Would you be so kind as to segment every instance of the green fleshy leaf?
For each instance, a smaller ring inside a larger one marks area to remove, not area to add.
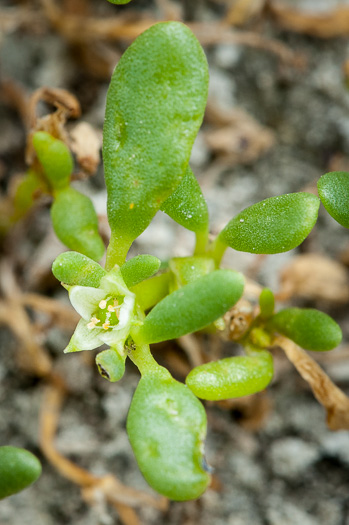
[[[37,190],[41,189],[43,185],[40,179],[34,170],[28,170],[27,174],[26,174],[18,184],[14,198],[14,206],[13,219],[17,220],[23,216],[30,209],[34,203],[34,194]]]
[[[318,215],[319,199],[312,194],[303,192],[283,195],[276,197],[272,197],[248,207],[231,220],[218,236],[218,241],[239,251],[261,254],[271,254],[285,252],[294,248],[301,244],[308,235],[315,224]]]
[[[207,205],[199,185],[190,167],[188,165],[185,175],[177,188],[163,203],[160,209],[167,214],[180,225],[195,233],[199,233],[208,231],[209,225],[209,217]]]
[[[171,284],[171,291],[173,291],[188,284],[209,273],[215,270],[215,263],[213,259],[208,257],[200,257],[194,256],[192,257],[180,257],[174,258],[169,261],[169,267],[173,277],[173,281]]]
[[[100,375],[111,382],[116,382],[120,380],[123,376],[125,371],[125,364],[126,354],[122,357],[119,352],[111,348],[112,349],[105,350],[96,355],[96,362]]]
[[[154,307],[145,319],[143,324],[136,336],[138,341],[149,344],[177,338],[183,335],[203,329],[220,317],[239,300],[243,292],[244,282],[242,274],[228,270],[217,270],[190,283],[167,296]]]
[[[317,185],[320,198],[327,211],[338,223],[347,228],[349,228],[349,172],[331,172],[322,176],[319,180]]]
[[[131,291],[136,294],[138,304],[140,305],[143,310],[147,310],[151,308],[165,297],[169,292],[170,274],[167,272],[143,281],[131,288]]]
[[[331,317],[324,313],[314,309],[289,308],[280,311],[271,318],[267,326],[272,329],[284,335],[306,350],[323,351],[330,350],[338,346],[342,339],[342,333],[340,327]]]
[[[89,257],[94,260],[100,260],[104,253],[105,248],[102,240],[98,232],[98,221],[96,213],[91,200],[73,188],[69,187],[56,194],[54,202],[51,209],[51,216],[53,227],[58,238],[70,249],[81,253]]]
[[[269,318],[273,315],[275,306],[275,300],[273,292],[268,288],[264,288],[261,293],[259,298],[260,312],[261,310],[260,316],[261,314],[262,319],[267,319]]]
[[[240,397],[253,394],[262,390],[269,384],[273,376],[273,360],[271,354],[266,351],[260,351],[250,356],[239,356],[208,363],[194,368],[189,374],[186,379],[186,384],[196,396],[202,399],[214,401]]]
[[[130,245],[146,228],[162,204],[177,187],[185,173],[194,140],[203,118],[208,86],[208,71],[205,55],[197,39],[186,26],[178,22],[165,22],[153,25],[136,39],[123,55],[116,68],[108,90],[103,145],[103,153],[108,200],[108,218],[112,233],[111,243],[108,250],[108,268],[116,263],[123,264]]]
[[[140,469],[144,477],[151,487],[160,493],[173,500],[183,501],[197,498],[204,492],[210,481],[210,476],[204,469],[203,444],[206,434],[206,415],[203,406],[186,386],[176,381],[167,373],[167,375],[151,374],[144,376],[140,381],[133,398],[127,420],[127,430],[132,447]]]
[[[124,264],[120,267],[121,273],[127,287],[131,287],[136,285],[144,280],[149,278],[155,274],[159,269],[161,265],[161,261],[157,257],[150,255],[143,254],[145,255],[139,255],[129,260]]]
[[[77,252],[72,251],[60,254],[53,263],[52,270],[55,277],[60,281],[71,286],[78,285],[99,288],[101,280],[106,274],[106,271],[97,263],[88,257]]]
[[[41,473],[41,465],[38,459],[31,453],[24,449],[11,446],[2,446],[0,449],[0,499],[10,496],[19,492],[26,488],[37,480]]]
[[[70,152],[67,146],[60,140],[55,138],[47,132],[39,131],[33,135],[33,145],[40,163],[49,182],[53,189],[58,190],[65,188],[69,185],[71,174],[73,170],[73,160]]]

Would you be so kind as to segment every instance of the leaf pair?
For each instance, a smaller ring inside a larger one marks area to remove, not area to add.
[[[273,254],[288,251],[298,246],[308,235],[315,224],[317,219],[319,204],[319,199],[312,194],[303,192],[283,195],[269,198],[247,208],[233,218],[221,232],[216,241],[216,250],[219,256],[229,246],[239,251],[261,254]]]
[[[105,250],[103,241],[98,232],[98,219],[91,200],[70,186],[70,177],[73,170],[73,160],[69,150],[65,144],[44,131],[33,134],[33,145],[42,169],[44,178],[54,199],[51,211],[51,216],[53,227],[58,238],[69,248],[84,254],[95,260],[100,260]]]

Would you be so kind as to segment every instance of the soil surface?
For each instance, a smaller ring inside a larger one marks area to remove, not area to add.
[[[133,38],[103,38],[94,33],[76,39],[50,16],[49,6],[59,6],[66,18],[77,16],[111,21],[113,17],[123,17],[123,24],[178,18],[193,25],[204,46],[210,69],[209,109],[193,150],[191,164],[208,202],[213,234],[244,207],[271,196],[303,190],[316,192],[316,181],[324,172],[349,169],[349,95],[347,78],[349,51],[348,40],[340,29],[340,10],[348,8],[349,1],[271,1],[268,8],[264,1],[234,2],[251,8],[240,26],[219,28],[223,20],[235,20],[234,3],[225,0],[188,2],[134,0],[126,6],[113,6],[105,0],[35,1],[0,1],[0,185],[3,198],[10,193],[11,181],[26,170],[25,155],[26,130],[18,102],[42,86],[65,88],[81,102],[81,119],[94,127],[98,135],[103,125],[105,98],[110,75],[118,58]],[[17,294],[31,292],[56,301],[72,316],[66,293],[49,273],[53,259],[64,249],[52,233],[48,200],[42,199],[26,219],[15,225],[1,241],[2,303],[15,321],[5,321],[0,308],[0,444],[24,447],[35,453],[43,463],[43,475],[31,488],[0,502],[0,525],[86,525],[137,524],[136,514],[127,516],[104,501],[102,492],[96,491],[93,498],[57,471],[44,455],[39,441],[43,426],[42,413],[48,402],[47,389],[52,379],[31,369],[25,356],[27,323],[30,341],[44,350],[56,373],[64,378],[69,389],[61,410],[55,444],[60,453],[97,477],[112,473],[123,484],[156,496],[141,477],[124,428],[130,401],[138,381],[138,372],[130,363],[122,381],[112,385],[99,376],[93,361],[95,352],[67,355],[61,353],[72,333],[74,320],[62,325],[46,308],[25,308],[26,324],[18,314]],[[281,351],[275,350],[275,376],[268,390],[242,403],[207,403],[208,429],[205,457],[214,470],[212,487],[196,502],[170,502],[165,511],[141,501],[135,508],[140,523],[179,525],[349,525],[349,431],[330,432],[326,425],[326,413]],[[280,288],[280,273],[300,254],[319,254],[339,262],[346,276],[349,259],[348,231],[341,227],[321,207],[318,224],[300,248],[280,255],[264,257],[229,251],[223,265],[240,270],[277,292]],[[344,336],[341,348],[314,357],[343,391],[349,394],[349,299],[328,301],[319,288],[305,298],[296,293],[289,304],[317,307],[333,316],[341,326]],[[189,255],[194,243],[193,236],[161,213],[133,246],[131,254],[150,253],[162,258]],[[186,354],[178,343],[154,347],[154,356],[180,380],[184,380],[189,365]],[[106,231],[103,167],[100,163],[96,175],[77,181],[75,186],[91,196]],[[198,340],[206,358],[240,353],[237,346],[202,337]],[[304,17],[315,17],[312,29],[304,30],[304,24],[289,28],[289,16],[278,17],[271,7],[276,3],[284,8],[292,6]],[[322,11],[334,25],[330,38],[319,37],[315,18]],[[329,275],[323,285],[332,286]],[[77,124],[71,119],[68,130]],[[214,37],[209,43],[209,27]]]

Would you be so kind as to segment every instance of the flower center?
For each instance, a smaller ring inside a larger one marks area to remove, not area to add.
[[[120,296],[115,297],[108,297],[105,299],[101,300],[96,311],[93,314],[90,321],[87,325],[89,329],[98,328],[102,328],[105,330],[112,330],[119,322],[120,309],[122,305],[124,297]]]

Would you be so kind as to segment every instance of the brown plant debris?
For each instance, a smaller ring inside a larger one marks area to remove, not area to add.
[[[281,301],[285,301],[293,297],[301,297],[316,300],[322,300],[338,304],[349,302],[349,279],[347,271],[344,265],[323,255],[317,254],[305,254],[296,257],[283,269],[280,278],[280,288],[276,298]]]
[[[278,0],[271,0],[268,4],[269,11],[278,24],[285,28],[285,29],[314,36],[322,38],[330,38],[349,35],[349,7],[341,5],[332,10],[319,14],[314,14],[308,11],[301,11],[292,7],[287,6]]]
[[[275,346],[279,346],[286,354],[288,358],[293,364],[303,378],[310,386],[317,400],[323,405],[327,412],[327,425],[332,430],[349,430],[349,399],[331,380],[315,361],[302,349],[292,341],[282,336],[277,336],[274,341]]]
[[[259,16],[262,12],[265,6],[266,0],[235,0],[232,6],[229,7],[225,18],[226,22],[234,26],[243,26],[251,20]]]
[[[127,11],[117,17],[103,18],[67,14],[52,0],[41,0],[42,7],[45,15],[55,29],[65,37],[70,43],[79,44],[91,43],[92,40],[113,41],[132,41],[141,33],[155,23],[160,21],[146,15],[141,16],[131,11]],[[213,45],[219,43],[234,43],[265,50],[276,55],[285,63],[298,67],[304,67],[304,59],[281,42],[273,40],[251,31],[232,31],[227,22],[209,23],[189,23],[188,25],[203,45]]]
[[[25,309],[21,303],[21,293],[17,285],[13,272],[9,263],[4,261],[1,265],[0,272],[0,287],[5,299],[0,301],[0,323],[5,324],[10,328],[20,343],[17,357],[22,367],[40,377],[46,376],[50,374],[52,367],[51,360],[43,347],[38,342],[37,334],[33,325]]]
[[[86,122],[80,122],[74,127],[70,133],[71,141],[71,150],[76,156],[76,160],[84,171],[89,174],[94,174],[97,170],[100,160],[100,151],[102,140],[100,135],[91,125]]]
[[[54,440],[57,430],[60,412],[64,401],[65,393],[63,389],[56,385],[51,384],[47,389],[43,401],[40,422],[40,445],[46,457],[55,468],[67,479],[80,486],[83,495],[87,502],[93,505],[101,496],[119,512],[120,517],[125,525],[138,525],[140,522],[133,508],[138,506],[149,505],[155,508],[163,511],[167,509],[168,501],[165,497],[154,497],[144,492],[125,486],[117,480],[117,478],[110,474],[100,477],[95,476],[85,469],[78,466],[57,451],[54,444]]]
[[[40,131],[44,131],[49,133],[53,136],[69,144],[69,137],[65,127],[67,119],[72,118],[78,118],[81,113],[80,105],[75,96],[65,89],[42,87],[35,91],[30,98],[28,111],[29,131],[27,140],[26,157],[26,161],[29,166],[32,165],[36,157],[32,142],[32,137],[35,132]],[[56,108],[54,112],[42,117],[37,117],[37,107],[40,102],[44,102]]]
[[[248,164],[252,163],[269,150],[275,144],[275,136],[272,130],[258,123],[253,117],[243,110],[238,108],[230,109],[220,107],[217,101],[210,99],[208,103],[205,117],[207,122],[218,127],[204,133],[204,138],[206,142],[211,150],[224,158],[230,164],[244,163]]]

